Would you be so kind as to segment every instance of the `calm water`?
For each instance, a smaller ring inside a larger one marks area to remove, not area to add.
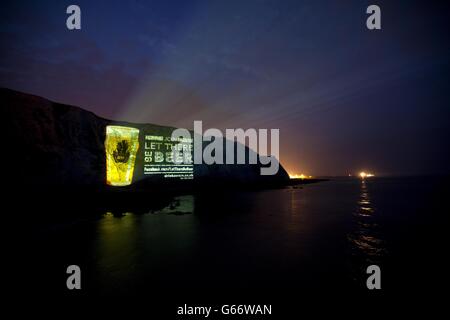
[[[65,289],[65,265],[80,264],[83,274],[83,292],[88,294],[115,295],[129,295],[146,290],[164,290],[179,292],[193,290],[212,293],[224,290],[241,290],[245,292],[276,292],[283,289],[295,290],[330,289],[356,291],[365,289],[366,269],[369,264],[378,264],[382,271],[382,286],[385,291],[397,292],[433,282],[434,260],[441,254],[443,234],[439,231],[440,221],[444,219],[442,178],[376,178],[363,181],[356,179],[341,179],[293,188],[250,192],[186,195],[180,196],[174,204],[162,210],[146,214],[135,214],[131,212],[106,212],[100,217],[87,218],[70,221],[47,221],[33,226],[33,240],[24,256],[38,255],[47,289],[56,291]]]

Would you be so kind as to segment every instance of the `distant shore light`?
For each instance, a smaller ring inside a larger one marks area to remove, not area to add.
[[[359,175],[362,179],[370,177],[374,177],[374,174],[370,173],[367,173],[363,171],[359,173]]]
[[[303,174],[289,174],[290,179],[309,179],[314,178],[310,175],[306,175],[302,173]]]

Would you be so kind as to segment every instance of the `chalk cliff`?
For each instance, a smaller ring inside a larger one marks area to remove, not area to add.
[[[0,88],[0,108],[3,121],[2,128],[2,168],[4,181],[11,185],[68,188],[84,188],[105,189],[105,169],[106,165],[104,144],[105,138],[105,127],[110,124],[132,126],[159,135],[170,135],[173,128],[150,124],[138,124],[114,121],[102,118],[79,107],[52,102],[44,98],[7,89]],[[260,164],[250,165],[202,165],[194,165],[194,180],[190,183],[201,184],[221,184],[225,183],[236,184],[281,184],[288,181],[289,177],[281,165],[278,174],[271,176],[260,176]],[[149,189],[164,185],[165,181],[158,178],[145,176],[139,179],[128,188],[133,189]]]

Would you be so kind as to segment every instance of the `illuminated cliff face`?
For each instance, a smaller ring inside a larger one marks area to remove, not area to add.
[[[108,185],[117,186],[123,186],[130,185],[132,182],[136,156],[139,146],[139,130],[135,128],[119,126],[106,126],[106,133],[105,145],[106,157],[106,181]]]

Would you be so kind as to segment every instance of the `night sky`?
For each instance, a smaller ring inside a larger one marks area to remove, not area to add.
[[[304,173],[314,175],[345,175],[365,169],[378,174],[410,174],[449,173],[450,102],[449,95],[450,55],[449,26],[450,8],[443,2],[429,1],[180,1],[20,1],[2,2],[0,13],[0,86],[39,95],[54,101],[80,106],[101,116],[112,119],[192,128],[194,120],[203,120],[203,128],[280,128],[281,162],[290,173]],[[80,5],[82,14],[82,30],[70,32],[66,27],[66,7],[71,4]],[[377,3],[382,9],[382,30],[370,31],[366,28],[366,7]]]

